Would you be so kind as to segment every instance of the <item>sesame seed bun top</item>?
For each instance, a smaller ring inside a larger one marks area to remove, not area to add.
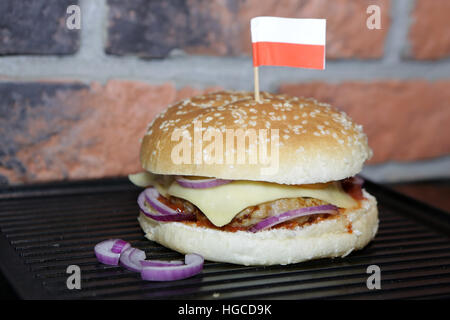
[[[326,104],[313,99],[261,93],[261,102],[256,102],[250,92],[241,92],[221,91],[183,100],[171,106],[153,120],[142,140],[140,157],[143,168],[157,174],[215,177],[223,179],[264,181],[285,184],[307,184],[334,181],[355,175],[360,172],[364,163],[372,154],[361,126],[356,124],[344,113]]]

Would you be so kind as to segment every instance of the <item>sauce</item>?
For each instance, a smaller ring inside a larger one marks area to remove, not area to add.
[[[365,199],[362,192],[362,181],[354,177],[353,177],[342,180],[341,183],[342,187],[344,191],[350,195],[353,199],[358,200],[363,200]]]
[[[350,223],[346,226],[347,230],[348,233],[351,234],[353,233],[352,226],[351,222],[348,222]]]

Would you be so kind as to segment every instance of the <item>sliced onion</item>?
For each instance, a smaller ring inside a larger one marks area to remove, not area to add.
[[[344,190],[348,190],[352,188],[354,186],[356,186],[360,188],[362,187],[365,181],[364,180],[362,177],[356,175],[356,176],[351,177],[341,180],[341,184]]]
[[[95,254],[97,258],[101,263],[111,265],[118,265],[120,257],[122,252],[127,249],[130,245],[123,245],[122,240],[118,239],[110,239],[101,242],[97,244],[94,248]],[[111,251],[114,247],[116,252]]]
[[[204,260],[202,256],[195,254],[189,254],[185,256],[185,261],[173,260],[175,261],[150,260],[146,260],[146,255],[144,251],[136,248],[131,247],[129,243],[119,239],[110,239],[101,242],[96,245],[94,250],[98,260],[102,263],[110,265],[118,265],[119,263],[129,270],[136,272],[141,272],[142,279],[154,281],[169,281],[187,278],[197,274],[201,272],[203,268]],[[113,246],[116,252],[112,252]]]
[[[155,220],[160,221],[167,221],[165,222],[174,221],[178,221],[191,220],[195,219],[195,215],[193,214],[182,212],[178,212],[158,200],[160,195],[158,191],[154,188],[146,188],[138,197],[138,204],[142,212],[147,216]],[[158,212],[155,213],[146,206],[146,202],[154,209]]]
[[[183,265],[184,263],[183,261],[179,260],[168,261],[158,260],[143,260],[141,261],[140,262],[142,267],[157,266],[172,266]]]
[[[357,185],[362,186],[364,183],[365,182],[363,178],[357,175],[356,175],[351,178],[352,179],[351,181],[352,183]]]
[[[140,272],[143,267],[154,266],[179,266],[184,264],[184,262],[180,260],[173,261],[151,260],[146,260],[146,256],[145,251],[136,248],[129,247],[121,254],[120,259],[120,264],[129,270],[136,272]]]
[[[187,254],[185,257],[185,264],[181,265],[167,266],[148,266],[142,267],[141,275],[143,280],[156,281],[171,281],[175,280],[184,279],[195,275],[201,272],[203,268],[204,260],[202,256],[195,254]]]
[[[190,179],[179,176],[178,176],[174,178],[180,186],[188,188],[194,188],[199,189],[206,188],[210,188],[230,183],[232,180],[217,179],[213,178],[197,179]]]
[[[275,216],[270,217],[261,221],[253,226],[253,227],[248,230],[251,232],[255,232],[263,230],[271,227],[286,221],[288,221],[302,216],[318,214],[334,214],[338,213],[338,208],[333,205],[323,205],[319,206],[316,206],[297,209],[285,212]]]
[[[121,255],[120,257],[120,261],[121,265],[122,265],[129,270],[137,272],[140,272],[142,268],[140,261],[146,259],[146,255],[144,251],[136,248],[130,247],[124,251]]]
[[[143,192],[145,200],[149,204],[156,210],[160,213],[164,215],[178,214],[178,212],[158,200],[158,199],[160,195],[156,188],[148,188],[143,191]]]
[[[130,244],[127,242],[121,239],[117,239],[113,245],[111,249],[111,251],[115,253],[119,253],[119,255],[123,251],[130,247]]]

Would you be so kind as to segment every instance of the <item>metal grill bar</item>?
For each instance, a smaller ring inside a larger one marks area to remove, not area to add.
[[[180,259],[181,255],[145,239],[138,225],[136,198],[139,191],[124,180],[117,179],[106,181],[84,182],[12,189],[0,192],[0,249],[0,267],[22,298],[51,298],[64,299],[87,298],[210,299],[298,299],[325,298],[366,299],[450,297],[450,231],[446,227],[450,219],[448,214],[412,200],[369,182],[365,187],[378,198],[381,224],[376,239],[364,249],[353,253],[343,259],[325,259],[284,266],[250,267],[221,263],[207,262],[201,275],[188,279],[166,283],[155,283],[142,281],[139,275],[118,267],[106,266],[98,263],[93,253],[94,244],[108,238],[121,238],[146,251],[148,256],[155,259]],[[82,272],[82,289],[73,291],[66,288],[67,266],[73,264],[80,265]],[[380,266],[382,273],[382,290],[369,290],[366,285],[368,266],[374,264]]]

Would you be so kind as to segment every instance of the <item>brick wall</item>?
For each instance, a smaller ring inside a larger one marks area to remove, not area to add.
[[[314,97],[338,106],[363,125],[375,154],[365,172],[373,180],[400,180],[450,176],[450,25],[447,20],[450,15],[450,0],[215,0],[176,0],[166,1],[127,0],[37,0],[29,1],[1,0],[0,5],[0,184],[30,183],[66,179],[78,179],[125,175],[139,170],[138,143],[146,125],[157,113],[180,98],[220,88],[250,90],[253,86],[249,28],[249,18],[261,15],[320,18],[327,18],[327,69],[323,71],[270,67],[261,67],[260,78],[262,90]],[[81,30],[66,29],[66,7],[77,3],[81,8]],[[373,3],[381,8],[381,30],[369,30],[366,26],[366,8]]]

